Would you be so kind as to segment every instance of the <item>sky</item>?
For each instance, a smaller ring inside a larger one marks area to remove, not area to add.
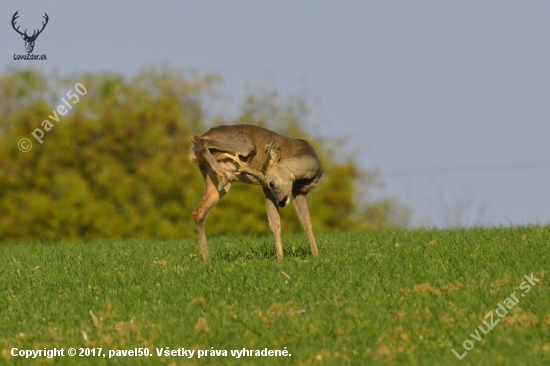
[[[278,91],[283,99],[304,94],[311,100],[312,113],[310,118],[323,136],[345,139],[345,152],[356,154],[362,169],[379,172],[382,185],[368,190],[370,199],[394,198],[412,211],[411,226],[533,225],[550,223],[550,148],[548,143],[550,125],[550,2],[484,1],[441,2],[437,1],[241,1],[100,1],[88,2],[60,1],[21,1],[3,0],[0,5],[0,73],[12,65],[21,68],[32,67],[61,74],[107,71],[133,76],[147,65],[169,65],[185,72],[216,73],[224,80],[222,90],[237,108],[250,88],[265,87]],[[24,42],[11,26],[11,18],[18,9],[21,28],[39,28],[45,11],[50,20],[36,41],[34,54],[47,54],[47,61],[13,60],[13,54],[25,54]]]

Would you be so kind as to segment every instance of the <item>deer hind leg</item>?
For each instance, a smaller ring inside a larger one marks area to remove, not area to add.
[[[307,203],[307,199],[306,195],[302,194],[294,195],[294,205],[297,213],[300,219],[302,225],[307,234],[313,256],[317,256],[318,250],[316,242],[313,234],[310,216]]]
[[[270,191],[264,188],[265,200],[265,204],[270,228],[273,233],[275,240],[276,256],[278,260],[283,259],[283,252],[281,238],[281,228],[280,221],[279,206],[276,200],[273,196]]]
[[[210,258],[205,231],[205,222],[210,211],[216,204],[229,190],[232,184],[228,182],[222,190],[218,190],[219,183],[216,174],[211,170],[204,167],[200,167],[201,172],[205,180],[205,190],[204,195],[192,214],[196,225],[196,232],[199,237],[202,259],[209,262]]]
[[[211,168],[211,169],[216,176],[217,186],[217,190],[221,192],[226,185],[230,183],[230,177],[228,173],[221,167],[213,156],[203,142],[203,138],[199,136],[193,136],[190,138],[194,145],[194,152],[201,156],[197,158],[200,160],[204,160]]]

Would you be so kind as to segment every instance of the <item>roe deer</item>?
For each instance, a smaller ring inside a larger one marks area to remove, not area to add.
[[[229,190],[233,182],[261,185],[265,196],[265,203],[270,228],[274,235],[277,260],[283,258],[279,209],[289,203],[291,193],[294,198],[296,211],[307,234],[313,256],[317,255],[318,251],[312,229],[306,196],[317,184],[323,172],[318,156],[312,146],[305,140],[286,137],[264,128],[251,125],[221,125],[211,129],[201,136],[191,136],[193,144],[190,154],[190,161],[198,166],[204,178],[206,187],[203,197],[193,213],[197,233],[199,237],[202,258],[207,262],[210,258],[205,232],[205,221],[211,209]]]

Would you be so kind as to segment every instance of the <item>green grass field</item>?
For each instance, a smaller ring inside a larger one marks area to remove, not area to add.
[[[166,241],[154,240],[102,241],[83,243],[49,243],[0,246],[0,326],[1,364],[115,364],[276,365],[280,364],[367,365],[407,364],[418,365],[541,365],[550,363],[550,288],[548,271],[550,264],[550,227],[450,230],[424,230],[385,232],[317,234],[320,256],[312,258],[305,235],[284,236],[285,259],[277,263],[271,237],[210,237],[211,263],[202,263],[197,240]],[[511,308],[487,335],[476,329],[483,324],[484,316],[511,297],[514,291],[519,303],[506,302]],[[91,352],[148,348],[152,357],[78,357],[78,348],[87,348]],[[52,359],[42,357],[24,362],[21,357],[11,356],[12,350],[55,348],[64,348],[65,356]],[[286,349],[292,356],[231,356],[231,350],[282,350]],[[157,348],[195,350],[193,358],[174,356],[156,356]],[[525,293],[525,276],[532,274],[538,281]],[[463,344],[472,349],[460,360],[451,350],[461,355],[466,351]],[[69,347],[77,348],[77,357],[67,356]],[[227,352],[228,356],[209,356],[214,350]],[[207,350],[208,356],[197,357],[199,350]]]

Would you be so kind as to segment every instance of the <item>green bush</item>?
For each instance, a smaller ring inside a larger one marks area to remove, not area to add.
[[[308,139],[313,144],[322,160],[325,173],[317,188],[310,195],[310,208],[315,231],[348,230],[402,226],[406,221],[393,219],[404,212],[401,206],[389,201],[361,204],[358,188],[369,182],[352,157],[337,158],[336,141],[323,139],[306,131],[304,103],[282,103],[275,94],[250,95],[237,117],[215,116],[205,108],[205,101],[217,96],[218,78],[211,76],[188,77],[173,69],[153,69],[142,71],[134,79],[107,73],[77,75],[72,77],[46,76],[36,71],[10,69],[0,76],[0,109],[4,118],[0,121],[0,241],[71,240],[138,237],[177,238],[195,235],[191,213],[203,194],[204,185],[198,169],[187,161],[191,135],[203,133],[214,124],[250,123],[264,126],[290,136]],[[261,188],[236,184],[212,212],[207,222],[207,235],[226,233],[257,234],[269,231]],[[65,116],[58,115],[59,122],[49,118],[70,89],[74,92],[76,82],[85,85],[87,91]],[[281,209],[283,232],[301,231],[301,227],[292,209]],[[29,152],[19,151],[18,141],[28,137],[34,145]],[[30,135],[37,127],[44,131],[43,145]],[[53,126],[48,132],[42,125],[48,119]]]

